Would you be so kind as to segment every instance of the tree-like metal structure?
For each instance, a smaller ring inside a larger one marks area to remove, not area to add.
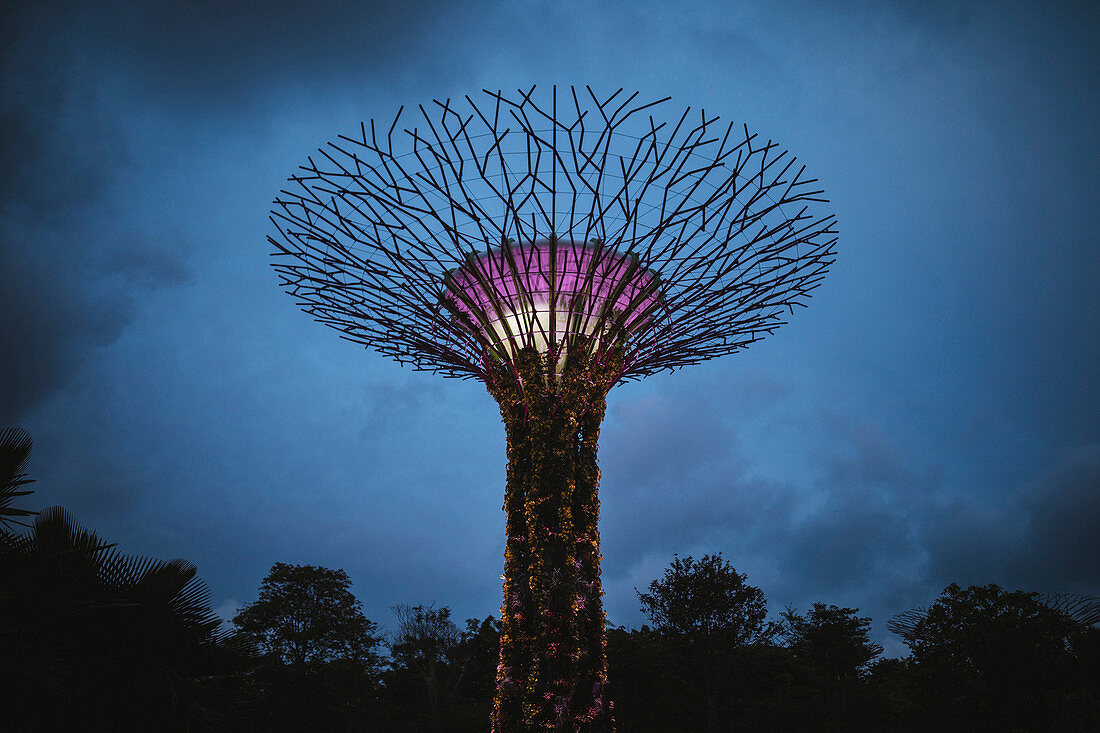
[[[740,127],[689,109],[663,123],[652,116],[669,98],[645,103],[621,90],[602,98],[588,88],[536,97],[533,88],[510,95],[487,91],[484,97],[421,107],[414,126],[401,123],[402,111],[386,129],[369,124],[317,151],[275,201],[275,267],[304,310],[349,338],[419,369],[483,381],[500,407],[508,438],[507,527],[501,649],[492,730],[611,730],[614,720],[607,692],[599,544],[597,441],[608,390],[615,384],[734,352],[774,331],[822,279],[835,253],[834,217],[816,211],[822,192],[788,152]]]

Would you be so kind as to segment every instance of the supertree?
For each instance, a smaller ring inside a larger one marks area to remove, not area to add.
[[[606,685],[605,624],[600,573],[597,441],[608,392],[613,385],[737,351],[773,332],[820,281],[834,258],[834,217],[815,212],[822,193],[788,152],[740,127],[690,108],[662,123],[652,115],[670,99],[645,102],[620,90],[601,97],[588,88],[536,97],[533,88],[510,95],[497,92],[420,107],[414,125],[401,123],[403,108],[387,128],[370,123],[318,150],[273,203],[275,261],[283,285],[309,314],[351,339],[420,370],[482,381],[499,405],[507,436],[506,525],[501,644],[491,728],[499,733],[523,730],[604,731],[615,727]]]

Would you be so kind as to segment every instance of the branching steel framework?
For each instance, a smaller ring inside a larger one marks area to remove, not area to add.
[[[819,211],[823,192],[786,150],[720,118],[687,109],[667,122],[653,116],[669,99],[646,102],[621,90],[603,98],[588,88],[536,97],[534,88],[511,95],[486,91],[483,98],[421,106],[415,124],[402,123],[402,111],[385,130],[369,124],[317,151],[275,201],[275,266],[286,289],[308,313],[353,340],[421,370],[483,381],[500,405],[509,440],[503,632],[493,730],[610,730],[613,726],[606,676],[599,564],[596,441],[607,392],[614,384],[735,352],[773,332],[822,280],[835,252],[834,217]]]

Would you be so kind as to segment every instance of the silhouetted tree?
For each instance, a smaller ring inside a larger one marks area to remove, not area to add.
[[[222,623],[210,607],[208,593],[192,565],[182,560],[162,561],[122,554],[74,521],[63,509],[56,507],[41,512],[27,535],[3,534],[0,543],[0,626],[4,653],[0,657],[0,709],[10,730],[134,730],[221,729],[235,718],[234,704],[225,691],[225,677],[242,667],[249,648],[220,629]]]
[[[350,591],[351,582],[345,571],[307,565],[303,566],[276,562],[262,582],[258,599],[242,608],[232,621],[246,635],[255,641],[262,652],[275,657],[284,664],[300,666],[337,660],[347,660],[375,668],[380,661],[375,650],[381,640],[376,634],[378,626],[363,616],[360,603]]]
[[[705,555],[697,562],[690,556],[675,559],[665,571],[663,579],[655,580],[648,586],[649,593],[637,592],[644,611],[658,631],[699,644],[737,646],[770,642],[779,631],[779,626],[766,622],[766,600],[761,590],[745,583],[746,576],[737,572],[719,555]]]
[[[365,729],[374,709],[380,664],[378,626],[363,616],[361,605],[350,590],[351,581],[343,570],[276,563],[262,582],[258,599],[244,607],[233,619],[233,624],[263,652],[265,662],[255,669],[249,681],[262,700],[265,730],[296,730]]]
[[[804,617],[789,607],[783,615],[785,643],[797,661],[807,667],[816,675],[822,694],[820,708],[824,718],[838,729],[850,729],[853,723],[849,708],[858,689],[858,685],[873,660],[882,654],[883,648],[870,640],[870,618],[856,616],[858,610],[815,602]]]
[[[995,585],[964,588],[952,583],[930,607],[898,615],[887,625],[910,647],[931,724],[973,730],[1046,730],[1055,728],[1071,730],[1100,729],[1100,718],[1097,714],[1096,680],[1090,677],[1085,656],[1095,653],[1096,630],[1061,609],[1050,607],[1037,593],[1008,592]],[[1088,602],[1077,605],[1083,616],[1092,616]],[[1092,598],[1092,609],[1099,603]]]
[[[384,675],[384,696],[388,716],[380,730],[422,733],[427,730],[443,730],[449,733],[484,733],[488,726],[499,658],[500,622],[491,615],[481,621],[469,618],[462,629],[452,622],[450,609],[446,607],[400,605],[393,608],[400,624],[391,637],[391,665]]]
[[[685,720],[684,707],[683,681],[669,645],[664,641],[659,632],[644,624],[639,630],[613,626],[607,630],[607,653],[609,669],[609,690],[615,704],[616,722],[620,730],[643,733],[677,733],[691,729],[691,719]]]
[[[461,632],[450,618],[450,609],[446,607],[396,605],[392,609],[398,620],[398,629],[391,643],[391,651],[395,665],[412,670],[420,677],[424,685],[431,729],[438,732],[443,731],[443,707],[448,705],[463,679],[463,671],[453,661],[462,636]]]
[[[491,615],[482,620],[468,619],[460,641],[453,655],[462,676],[462,685],[457,691],[461,709],[452,714],[451,718],[454,729],[482,733],[492,710],[492,700],[496,685],[496,671],[499,660],[501,624],[498,619]]]
[[[912,657],[903,659],[879,658],[870,664],[866,681],[867,689],[866,706],[860,717],[864,730],[877,730],[901,732],[935,730],[928,721],[923,695],[919,685],[916,664]]]
[[[685,700],[702,697],[704,725],[707,731],[728,730],[729,708],[736,703],[738,695],[731,683],[737,678],[732,664],[738,651],[752,645],[769,645],[780,629],[778,624],[766,620],[766,600],[761,590],[745,583],[746,576],[737,572],[719,555],[704,555],[698,562],[689,556],[682,559],[677,556],[661,578],[650,583],[647,593],[638,592],[643,612],[648,616],[678,665]]]

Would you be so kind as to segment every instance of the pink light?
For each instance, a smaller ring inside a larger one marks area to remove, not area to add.
[[[447,274],[445,300],[452,311],[468,318],[493,349],[509,357],[521,347],[532,346],[541,351],[564,351],[578,337],[603,337],[609,333],[628,335],[648,322],[660,299],[658,275],[642,267],[634,253],[621,254],[603,245],[560,241],[508,246],[468,257],[465,265]]]

